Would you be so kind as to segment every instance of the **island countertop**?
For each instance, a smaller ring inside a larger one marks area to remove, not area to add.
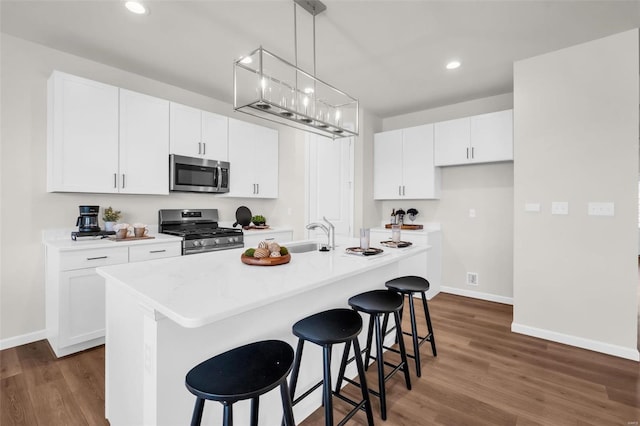
[[[330,252],[313,251],[304,253],[292,253],[290,263],[276,266],[256,266],[243,264],[240,259],[244,249],[227,250],[138,263],[101,267],[97,269],[98,274],[123,287],[129,293],[152,309],[184,327],[195,328],[281,300],[363,272],[368,269],[385,265],[427,251],[429,247],[414,246],[401,249],[384,248],[383,254],[363,257],[346,253],[344,248],[359,245],[356,239],[345,242]],[[293,242],[286,245],[293,246],[297,243]]]

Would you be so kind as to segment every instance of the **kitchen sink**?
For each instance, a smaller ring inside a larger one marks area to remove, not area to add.
[[[318,251],[324,245],[314,242],[308,242],[310,243],[306,243],[295,245],[286,245],[287,248],[290,253],[302,253],[314,251]]]

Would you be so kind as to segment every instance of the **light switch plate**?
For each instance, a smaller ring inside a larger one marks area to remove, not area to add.
[[[614,216],[615,212],[614,202],[588,202],[588,215],[595,216]]]
[[[568,215],[568,202],[559,202],[555,201],[557,202],[552,202],[551,209],[551,213],[554,215]]]
[[[540,203],[525,203],[525,211],[528,212],[540,212],[541,208],[541,207]]]

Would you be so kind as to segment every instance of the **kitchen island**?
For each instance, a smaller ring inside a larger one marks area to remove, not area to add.
[[[272,267],[252,266],[241,263],[240,258],[243,249],[220,251],[140,263],[111,266],[98,268],[98,273],[106,279],[106,394],[105,414],[112,425],[172,425],[188,423],[195,399],[184,386],[184,378],[189,369],[205,359],[232,348],[254,341],[266,339],[287,340],[295,349],[296,339],[291,333],[291,326],[299,319],[322,310],[338,307],[348,307],[347,298],[364,291],[383,288],[386,280],[412,272],[404,268],[420,256],[426,263],[428,247],[415,246],[401,249],[386,249],[381,255],[362,257],[345,253],[345,247],[359,245],[354,239],[330,252],[293,253],[290,263]],[[322,377],[321,349],[308,344],[304,354],[298,389],[302,392]],[[261,398],[260,420],[263,425],[280,424],[281,408],[278,392],[273,391]],[[312,397],[306,398],[293,409],[297,424],[321,405],[321,393],[318,389]],[[203,424],[215,424],[221,420],[221,404],[212,402],[205,405]],[[239,424],[248,424],[249,402],[239,402],[233,414]],[[333,372],[337,373],[340,356],[334,356]],[[355,377],[355,368],[352,364],[347,373]]]

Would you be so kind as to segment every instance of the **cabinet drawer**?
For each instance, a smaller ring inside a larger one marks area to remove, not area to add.
[[[129,262],[137,262],[161,258],[180,256],[181,254],[181,242],[177,241],[176,242],[172,242],[157,244],[148,244],[129,247]]]
[[[62,253],[60,257],[60,268],[62,271],[96,267],[119,264],[128,262],[128,249],[124,247],[111,248],[89,249],[76,252],[72,252]]]

